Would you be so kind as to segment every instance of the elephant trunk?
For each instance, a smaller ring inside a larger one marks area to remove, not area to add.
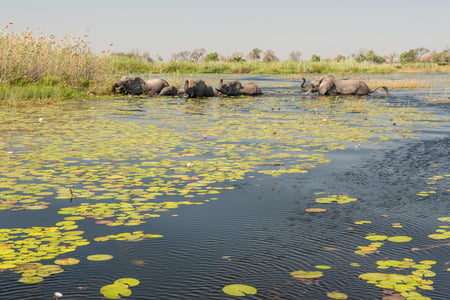
[[[311,91],[311,90],[312,89],[310,84],[308,87],[304,87],[304,85],[306,81],[306,79],[304,78],[302,78],[302,82],[300,86],[300,90],[303,92],[307,93]]]

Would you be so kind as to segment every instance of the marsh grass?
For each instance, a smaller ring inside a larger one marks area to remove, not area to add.
[[[103,93],[106,87],[104,74],[110,74],[111,66],[103,63],[99,57],[91,52],[88,42],[83,38],[67,35],[60,39],[51,34],[47,35],[29,30],[19,33],[8,32],[8,24],[0,34],[0,84],[0,101],[16,101],[10,99],[21,98],[27,99],[34,98],[38,99],[63,98],[73,95],[74,91],[83,90],[89,93]]]

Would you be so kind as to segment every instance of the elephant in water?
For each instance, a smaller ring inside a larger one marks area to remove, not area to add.
[[[307,87],[304,87],[305,79],[306,78],[302,78],[302,82],[300,86],[301,91],[309,93],[316,92],[320,95],[332,96],[341,95],[367,95],[374,92],[378,89],[383,88],[386,94],[389,94],[389,90],[385,86],[379,87],[373,90],[370,89],[365,82],[357,79],[337,79],[333,76],[329,75],[324,75],[326,76],[317,77],[313,79]]]
[[[253,83],[249,83],[244,85],[241,82],[237,81],[228,81],[224,82],[222,78],[219,84],[219,88],[215,90],[217,90],[220,94],[223,94],[229,96],[236,96],[243,95],[254,96],[263,94],[261,90],[257,85]]]
[[[117,82],[112,86],[112,92],[115,93],[135,95],[139,95],[145,93],[150,93],[159,94],[163,88],[167,87],[170,85],[165,79],[155,78],[144,81],[142,78],[133,76],[124,76]]]
[[[184,90],[187,98],[212,97],[217,95],[216,94],[211,86],[208,85],[205,81],[201,80],[194,80],[190,79],[192,80],[187,80],[185,81]]]
[[[160,91],[159,96],[183,96],[185,93],[184,89],[179,89],[174,86],[170,85],[171,86],[165,87]]]

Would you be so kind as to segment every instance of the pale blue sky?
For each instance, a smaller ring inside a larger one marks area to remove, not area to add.
[[[20,32],[28,26],[32,29],[39,28],[41,32],[61,36],[67,33],[81,37],[87,31],[93,49],[97,52],[108,50],[116,52],[129,52],[132,48],[143,52],[147,50],[154,59],[158,53],[167,61],[173,53],[201,48],[227,56],[234,52],[242,52],[246,54],[254,48],[273,50],[280,59],[286,59],[292,50],[301,51],[303,60],[309,60],[314,53],[324,58],[332,58],[339,54],[347,56],[362,49],[374,49],[378,55],[398,54],[409,49],[423,47],[433,50],[441,51],[450,46],[450,0],[328,0],[314,1],[292,0],[229,0],[225,1],[203,0],[120,0],[1,0],[0,21],[1,28],[9,22],[14,23],[9,30]]]

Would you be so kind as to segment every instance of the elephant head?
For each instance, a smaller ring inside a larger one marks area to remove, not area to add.
[[[209,97],[212,97],[216,95],[213,90],[205,81],[201,80],[194,80],[190,79],[192,80],[186,80],[185,83],[184,90],[187,98]]]
[[[324,75],[326,76],[315,77],[312,79],[307,87],[304,87],[304,83],[306,82],[305,78],[302,78],[302,82],[300,86],[301,91],[304,92],[308,93],[319,92],[319,95],[325,95],[327,91],[328,91],[332,90],[333,86],[334,77],[330,75]]]
[[[240,91],[243,87],[241,83],[238,81],[228,81],[224,82],[222,78],[219,83],[219,88],[215,90],[217,90],[220,94],[223,94],[229,96],[236,96],[240,95]]]
[[[112,88],[112,92],[115,93],[125,94],[138,95],[142,94],[144,91],[144,82],[140,77],[128,76],[124,76],[117,82],[113,84]]]

